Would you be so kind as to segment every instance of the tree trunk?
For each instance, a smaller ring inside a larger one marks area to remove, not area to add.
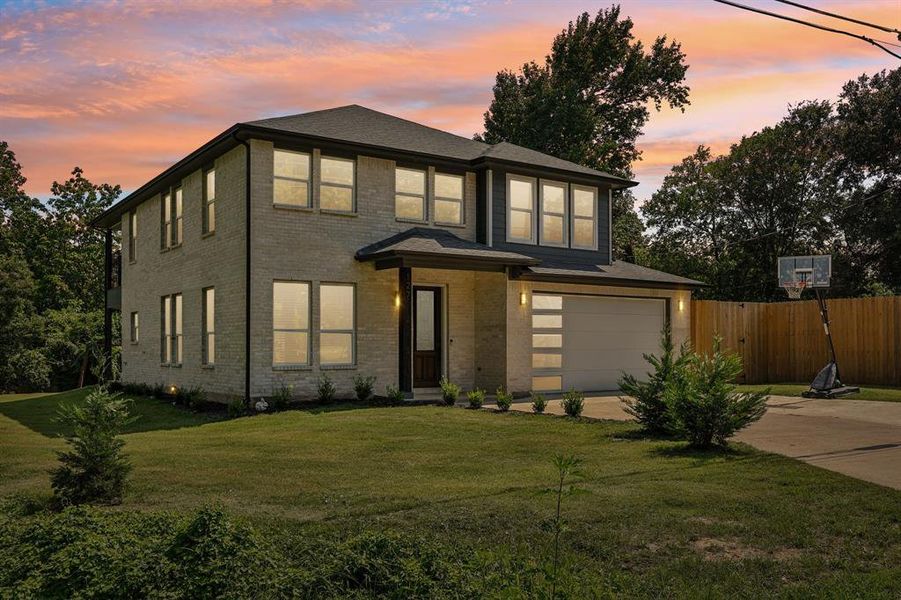
[[[79,376],[78,384],[78,388],[84,387],[85,380],[88,368],[89,362],[89,356],[87,352],[84,353],[82,361]]]

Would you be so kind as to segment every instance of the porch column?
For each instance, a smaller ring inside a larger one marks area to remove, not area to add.
[[[399,317],[399,388],[405,395],[412,396],[413,388],[412,365],[412,312],[413,308],[412,279],[412,272],[410,267],[399,267],[399,292],[400,296]]]
[[[107,379],[111,375],[112,335],[112,312],[109,306],[108,295],[108,291],[112,285],[113,259],[113,241],[111,229],[107,228],[105,232],[104,265],[104,274],[103,297],[104,306],[103,355],[104,364],[103,369],[103,377]]]

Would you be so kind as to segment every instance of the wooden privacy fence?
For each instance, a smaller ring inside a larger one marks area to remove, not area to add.
[[[738,353],[742,357],[744,365],[743,383],[810,382],[816,374],[829,360],[828,346],[815,300],[776,303],[697,301],[691,302],[692,343],[697,351],[709,352],[715,333],[723,337],[723,346]],[[851,385],[901,385],[901,296],[845,299],[829,299],[828,304],[832,333],[843,383]]]

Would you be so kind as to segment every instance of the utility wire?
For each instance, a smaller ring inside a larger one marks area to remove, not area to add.
[[[901,30],[876,24],[871,23],[864,21],[830,12],[798,3],[791,0],[775,0],[778,2],[789,5],[809,11],[838,19],[877,29],[881,30],[885,32],[898,34],[899,41],[901,39]]]
[[[870,37],[853,33],[846,31],[825,26],[783,15],[744,5],[728,0],[713,0],[716,2],[732,6],[741,9],[792,22],[825,31],[844,35],[862,40],[875,46],[896,58],[901,59],[901,54],[897,54]]]

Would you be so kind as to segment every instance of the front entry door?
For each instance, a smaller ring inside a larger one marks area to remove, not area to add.
[[[442,355],[441,288],[433,287],[414,287],[414,310],[413,321],[414,325],[413,340],[414,344],[413,353],[413,381],[414,387],[437,387],[441,376]]]

